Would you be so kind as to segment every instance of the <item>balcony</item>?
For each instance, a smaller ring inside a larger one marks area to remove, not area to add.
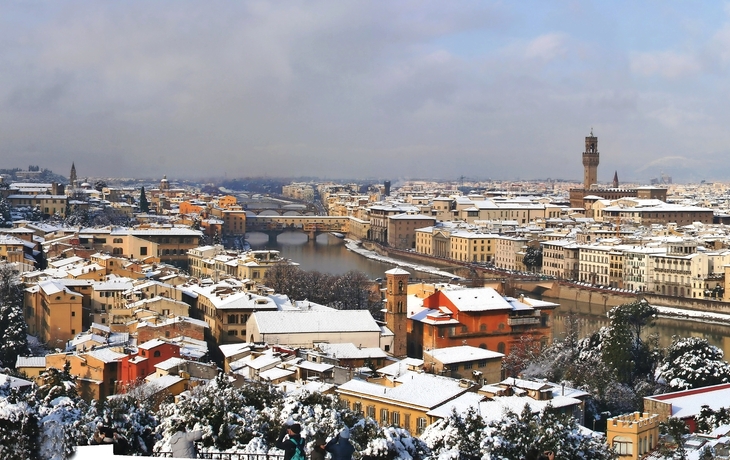
[[[514,317],[508,318],[508,326],[516,326],[527,325],[540,324],[541,320],[540,316],[528,316],[524,317]]]

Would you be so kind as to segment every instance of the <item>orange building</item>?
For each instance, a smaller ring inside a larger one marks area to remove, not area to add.
[[[545,346],[552,340],[552,313],[557,304],[522,297],[519,299],[504,297],[492,288],[470,288],[452,287],[448,289],[437,290],[422,300],[409,296],[408,313],[408,356],[421,358],[425,350],[467,345],[508,354],[518,342],[527,336]]]
[[[51,347],[63,348],[66,342],[70,340],[83,329],[83,295],[68,288],[62,280],[44,280],[24,291],[24,315],[28,328],[29,333],[38,337],[40,341],[47,344]]]
[[[67,353],[58,353],[46,355],[46,369],[55,368],[62,371],[67,361],[70,365],[70,373],[77,377],[77,389],[80,396],[87,401],[103,399],[113,394],[118,376],[118,361],[127,355],[113,351],[109,347],[80,353],[75,352]]]

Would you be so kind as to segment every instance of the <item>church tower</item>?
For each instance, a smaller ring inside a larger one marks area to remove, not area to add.
[[[582,160],[584,167],[584,190],[589,190],[592,186],[592,185],[597,183],[597,170],[599,162],[599,155],[597,143],[598,143],[597,138],[593,134],[592,128],[589,136],[585,138],[585,151],[582,155]]]
[[[385,272],[386,278],[386,325],[394,333],[393,349],[390,351],[393,356],[398,358],[407,356],[407,289],[410,273],[400,268],[395,268]]]
[[[69,187],[72,189],[76,188],[77,182],[77,175],[76,171],[75,164],[76,163],[72,162],[72,165],[69,178]]]

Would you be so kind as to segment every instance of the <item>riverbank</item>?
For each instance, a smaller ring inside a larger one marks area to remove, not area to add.
[[[380,262],[387,263],[397,266],[409,268],[413,270],[449,279],[463,280],[463,278],[456,276],[452,273],[441,270],[436,267],[415,263],[405,261],[382,255],[374,251],[363,248],[360,241],[346,238],[345,243],[347,249],[369,259],[376,260]]]
[[[558,289],[554,288],[545,293],[550,297],[556,297],[562,300],[580,301],[603,307],[605,313],[615,306],[631,302],[641,297],[629,291],[618,289],[600,289],[580,283],[571,283],[561,282]],[[730,325],[730,313],[702,310],[695,305],[681,305],[682,298],[673,299],[675,306],[666,306],[658,304],[659,298],[649,298],[650,303],[658,310],[660,318],[676,319],[709,324]],[[380,254],[374,251],[363,248],[360,241],[349,239],[345,239],[347,249],[366,258],[445,278],[464,281],[466,279],[432,266],[402,260]],[[716,311],[720,306],[720,302],[713,302],[712,306]]]

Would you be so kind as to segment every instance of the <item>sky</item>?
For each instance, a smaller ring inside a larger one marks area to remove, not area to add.
[[[592,129],[601,154],[598,182],[610,182],[616,170],[621,182],[647,183],[664,172],[678,182],[729,181],[730,165],[730,4],[720,2],[539,0],[535,1],[284,1],[9,1],[0,2],[0,168],[39,166],[67,176],[74,161],[79,177],[237,178],[249,176],[343,178],[474,180],[582,179],[581,152]]]

